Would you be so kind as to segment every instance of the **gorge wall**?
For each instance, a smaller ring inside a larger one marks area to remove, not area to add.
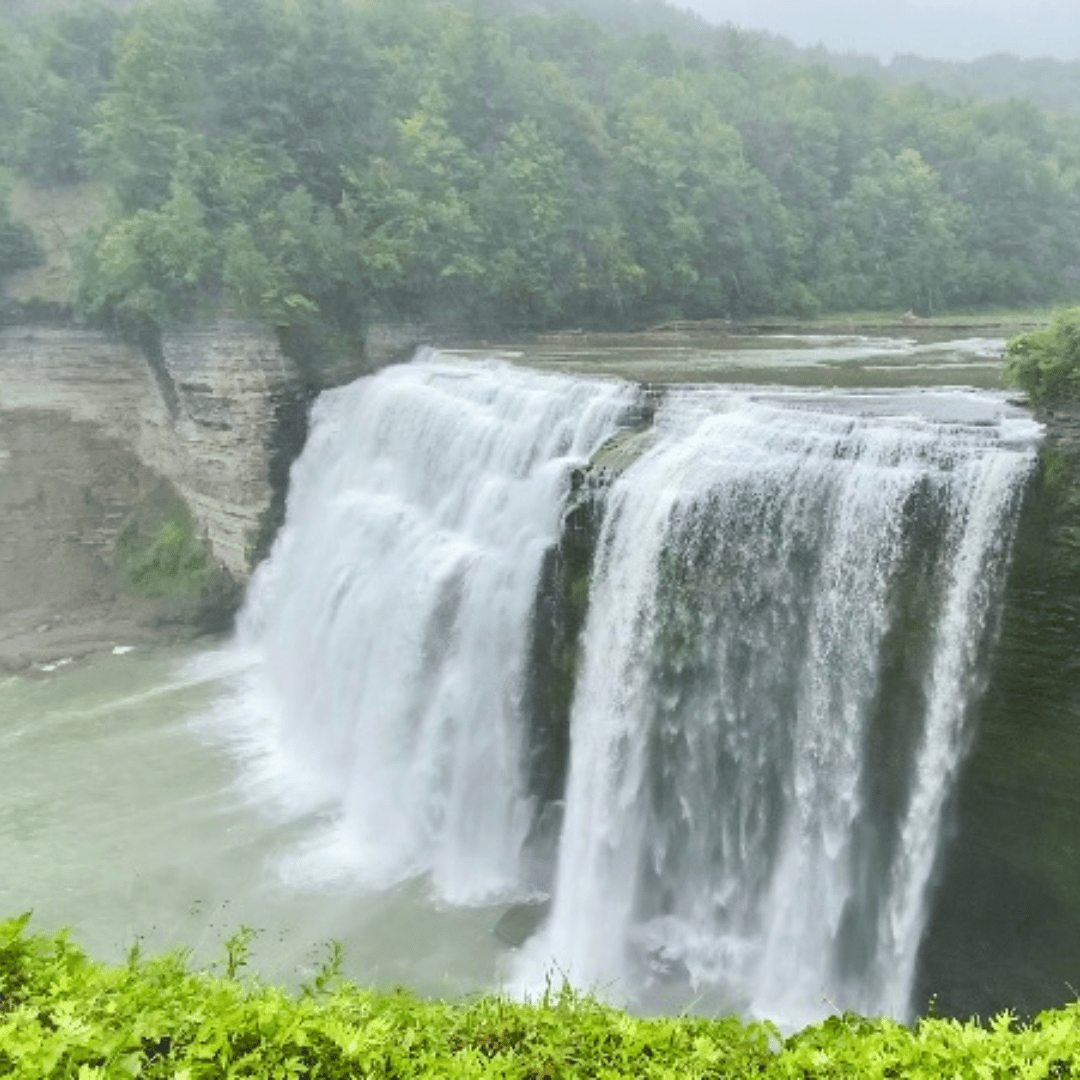
[[[295,372],[269,333],[243,323],[223,323],[165,338],[158,363],[152,365],[141,351],[95,332],[43,327],[19,327],[0,332],[0,405],[7,428],[13,418],[31,412],[48,416],[51,429],[58,432],[71,423],[91,426],[97,438],[121,447],[144,468],[172,483],[205,533],[214,556],[235,575],[246,578],[249,567],[248,551],[272,494],[267,468],[268,446],[273,432],[276,404],[295,382]],[[33,459],[8,458],[8,471],[33,467]]]
[[[915,998],[919,1009],[935,1008],[946,1015],[992,1015],[1006,1006],[1026,1016],[1077,996],[1080,944],[1074,929],[1080,908],[1080,710],[1080,667],[1076,647],[1080,615],[1080,410],[1060,407],[1038,413],[1046,429],[1037,471],[1026,493],[1004,594],[1000,638],[972,724],[972,741],[949,818],[948,855],[939,870],[934,906],[924,939]]]
[[[408,354],[423,328],[374,327],[364,358],[346,359],[321,376],[297,369],[269,329],[235,319],[223,321],[166,335],[154,355],[96,331],[63,326],[17,325],[0,329],[0,622],[0,667],[26,668],[28,661],[46,661],[57,649],[39,629],[71,621],[72,611],[111,604],[109,619],[117,616],[116,604],[130,601],[116,576],[115,555],[119,531],[143,508],[186,506],[213,559],[238,582],[246,581],[256,557],[273,536],[275,507],[282,506],[289,465],[306,437],[306,408],[322,382],[346,381],[364,369]],[[161,621],[150,609],[130,613],[136,622]]]

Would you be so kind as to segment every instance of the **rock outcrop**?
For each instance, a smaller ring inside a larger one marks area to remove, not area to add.
[[[0,331],[0,415],[5,425],[25,411],[52,415],[55,427],[72,422],[91,425],[99,436],[126,448],[143,467],[170,481],[189,507],[215,558],[242,580],[251,571],[250,549],[273,494],[268,469],[277,403],[296,382],[296,373],[270,332],[243,322],[221,322],[209,327],[173,334],[163,341],[160,356],[150,359],[137,349],[95,332],[51,327],[18,327]],[[21,473],[34,462],[8,459],[8,469]]]
[[[58,664],[125,642],[173,640],[227,622],[229,611],[210,608],[235,602],[236,586],[199,599],[137,597],[126,584],[117,543],[124,525],[187,512],[214,559],[240,584],[251,574],[257,544],[272,532],[271,507],[281,508],[288,464],[280,444],[281,417],[302,418],[312,390],[283,355],[272,332],[244,322],[228,321],[167,336],[154,355],[94,331],[52,326],[19,326],[0,329],[0,670],[53,670]]]

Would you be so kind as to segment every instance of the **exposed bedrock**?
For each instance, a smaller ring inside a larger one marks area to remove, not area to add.
[[[1059,409],[1039,417],[1047,426],[1037,474],[1028,489],[1014,545],[1013,559],[1004,595],[1000,635],[971,728],[973,740],[955,796],[949,841],[939,871],[932,914],[923,943],[915,1005],[928,1009],[932,1000],[943,1014],[989,1016],[1007,1007],[1026,1015],[1075,998],[1080,981],[1080,940],[1075,932],[1080,903],[1080,685],[1077,633],[1080,625],[1080,409]]]
[[[346,381],[363,371],[406,357],[426,332],[421,326],[373,326],[365,358],[345,359],[317,371],[287,358],[272,330],[244,321],[226,319],[169,334],[150,352],[95,331],[64,326],[23,325],[0,328],[0,507],[4,520],[0,546],[0,639],[9,643],[6,666],[24,667],[46,646],[47,630],[27,644],[22,637],[40,627],[78,622],[93,607],[93,625],[134,615],[143,621],[183,623],[183,605],[149,606],[126,595],[116,571],[119,531],[134,520],[153,531],[152,517],[184,512],[213,560],[241,585],[272,540],[282,514],[290,465],[305,443],[309,403],[323,386]]]
[[[0,331],[0,403],[5,425],[26,409],[50,415],[56,432],[72,422],[92,425],[99,436],[127,449],[143,467],[173,484],[206,536],[214,557],[240,579],[249,573],[249,550],[272,495],[267,458],[274,433],[275,409],[296,381],[292,364],[283,357],[272,334],[239,322],[225,322],[165,338],[156,365],[137,349],[94,332],[36,327]],[[9,459],[8,468],[19,474],[36,471],[33,457]]]

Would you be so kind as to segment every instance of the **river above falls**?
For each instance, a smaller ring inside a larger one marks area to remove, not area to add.
[[[987,389],[1000,389],[1005,340],[990,328],[973,327],[961,332],[942,328],[910,327],[900,331],[835,332],[831,333],[765,332],[745,333],[688,326],[630,334],[560,333],[540,336],[527,342],[485,342],[456,345],[451,354],[474,359],[495,356],[536,369],[579,375],[612,375],[641,383],[703,383],[860,388],[966,386]]]
[[[212,648],[140,648],[93,655],[71,664],[58,644],[56,656],[36,661],[30,673],[0,682],[0,912],[34,910],[38,928],[72,925],[76,939],[104,958],[119,959],[135,941],[150,949],[190,947],[198,964],[220,959],[224,940],[242,924],[258,930],[252,961],[260,973],[293,986],[310,976],[332,939],[345,944],[346,974],[362,983],[412,986],[425,993],[456,994],[515,982],[518,956],[495,931],[516,902],[546,891],[529,885],[470,893],[474,880],[439,858],[377,886],[355,870],[355,852],[338,850],[341,822],[365,806],[362,792],[311,798],[300,784],[281,784],[281,761],[267,768],[265,714],[251,708],[250,677],[272,655],[251,653],[251,632],[244,646],[216,642]],[[882,416],[900,438],[938,426],[975,431],[1019,424],[1016,446],[1031,446],[1031,424],[998,388],[1002,341],[986,338],[938,341],[775,335],[721,349],[643,344],[632,351],[566,335],[570,340],[443,353],[451,367],[460,356],[466,379],[473,359],[495,357],[561,374],[613,376],[650,383],[730,383],[768,386],[738,398],[757,408],[834,414],[825,424],[830,438]],[[349,656],[352,638],[334,639],[312,623],[309,668]],[[501,689],[459,685],[456,671],[446,684],[447,698],[492,707]],[[349,676],[310,706],[326,714],[360,691],[363,678]],[[531,514],[528,495],[499,495],[481,473],[464,490],[482,494],[499,513],[515,498]],[[582,422],[590,433],[558,452],[585,456],[604,432],[584,409]],[[329,497],[332,513],[352,514],[361,498],[347,487]],[[829,1008],[813,989],[788,1015],[799,1020]],[[354,748],[340,732],[327,742],[331,772]],[[310,572],[334,571],[339,549],[312,550]],[[688,998],[659,989],[644,1007],[681,1008]],[[353,587],[331,576],[325,586],[328,611]],[[701,1008],[738,1003],[738,998],[693,990]],[[548,541],[509,533],[531,560]],[[294,596],[272,599],[288,620],[302,618]],[[450,545],[432,556],[472,566],[476,553],[455,553]],[[433,608],[435,624],[446,620],[456,585]],[[917,392],[942,385],[976,387],[977,391]],[[282,637],[276,667],[298,644]],[[324,587],[314,575],[298,595],[310,596]],[[378,708],[402,707],[384,687]],[[617,419],[620,395],[600,394]],[[390,621],[380,621],[387,643],[397,631]],[[850,931],[851,917],[839,908],[834,914]],[[485,402],[496,391],[487,387],[472,404]],[[376,472],[384,495],[390,473]],[[448,466],[450,442],[438,442]],[[818,389],[785,393],[782,385]],[[864,391],[827,393],[830,386]],[[917,391],[882,392],[889,385]]]

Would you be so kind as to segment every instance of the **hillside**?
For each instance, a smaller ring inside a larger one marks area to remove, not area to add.
[[[568,326],[629,329],[666,320],[811,315],[858,310],[903,314],[1053,304],[1080,294],[1080,128],[1020,101],[976,102],[782,58],[768,36],[708,25],[662,4],[588,0],[583,13],[558,6],[464,8],[441,0],[235,0],[148,0],[128,11],[92,5],[52,16],[0,43],[0,161],[13,179],[11,210],[36,236],[36,249],[13,223],[6,266],[13,300],[72,302],[82,319],[147,340],[175,323],[239,314],[276,327],[299,352],[354,338],[374,319],[414,320],[447,327],[533,330]],[[64,206],[72,223],[50,233],[48,208]],[[47,268],[27,273],[32,255]]]

